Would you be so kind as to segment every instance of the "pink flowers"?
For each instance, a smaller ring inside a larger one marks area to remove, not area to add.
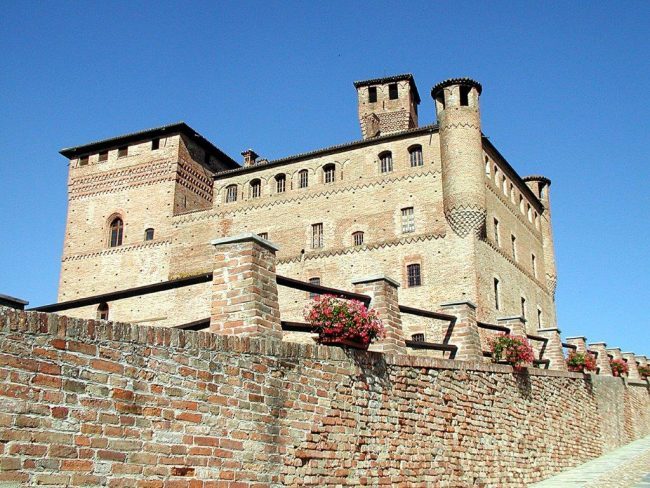
[[[534,352],[526,337],[499,334],[490,339],[490,344],[493,362],[505,361],[510,364],[515,368],[522,368],[525,364],[534,362]]]
[[[613,376],[619,377],[628,374],[629,369],[627,364],[624,360],[620,359],[610,359],[610,364],[612,371]]]
[[[569,355],[567,362],[567,366],[569,371],[578,372],[591,371],[595,371],[597,366],[595,357],[589,353],[583,353],[572,351]]]
[[[319,342],[323,342],[329,339],[355,341],[367,347],[375,338],[384,336],[385,331],[376,311],[368,308],[361,302],[356,300],[345,300],[330,295],[316,296],[312,304],[305,312],[305,318],[314,328],[319,335]]]
[[[650,366],[639,366],[638,369],[639,374],[642,378],[646,378],[650,377]]]

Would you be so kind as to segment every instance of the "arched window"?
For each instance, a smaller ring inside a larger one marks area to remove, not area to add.
[[[250,197],[253,198],[259,198],[261,195],[261,180],[257,179],[251,181],[250,186]]]
[[[113,219],[110,225],[109,246],[114,247],[121,246],[123,239],[123,227],[124,227],[122,219],[119,216]]]
[[[364,241],[364,232],[360,231],[357,231],[352,234],[354,243],[355,246],[359,246],[363,245]]]
[[[306,170],[303,170],[299,171],[298,176],[299,174],[299,180],[298,184],[299,188],[307,188],[308,186],[308,170],[304,169]]]
[[[332,183],[335,181],[336,169],[334,164],[328,164],[323,167],[324,184],[325,183]]]
[[[486,155],[485,160],[485,172],[486,176],[490,177],[491,173],[490,168],[490,162],[488,157]]]
[[[103,302],[98,306],[97,311],[97,316],[96,314],[97,319],[102,320],[108,320],[109,316],[109,308],[107,302]]]
[[[410,163],[411,167],[423,166],[423,162],[422,147],[419,145],[414,145],[409,148]]]
[[[233,184],[226,187],[226,195],[225,199],[226,203],[235,202],[237,201],[237,194],[238,192],[237,187],[238,186]]]
[[[275,176],[276,186],[276,192],[278,193],[282,193],[286,191],[286,175],[284,174],[280,174]]]
[[[150,241],[154,239],[154,229],[152,228],[147,228],[145,231],[145,241]]]
[[[379,154],[380,164],[380,169],[381,173],[393,172],[393,165],[392,154],[389,150]]]

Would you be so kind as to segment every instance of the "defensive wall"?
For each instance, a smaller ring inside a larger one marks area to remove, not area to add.
[[[650,386],[639,378],[636,364],[647,364],[647,359],[577,337],[561,341],[558,329],[538,331],[535,366],[516,373],[510,366],[486,362],[483,353],[485,336],[501,330],[526,333],[521,317],[505,318],[495,325],[476,322],[475,305],[461,301],[446,305],[441,313],[400,306],[397,282],[385,276],[357,278],[353,292],[340,292],[341,297],[363,299],[379,311],[389,332],[369,353],[286,341],[288,331],[300,328],[281,319],[278,302],[278,285],[292,283],[275,275],[275,246],[254,235],[215,240],[214,270],[211,276],[211,313],[205,332],[70,318],[60,315],[0,308],[0,482],[9,485],[148,487],[381,486],[525,486],[650,433]],[[428,315],[450,323],[441,343],[421,343],[405,338],[401,323],[404,314]],[[567,373],[562,347],[598,352],[599,374]],[[631,373],[626,378],[611,377],[609,356],[626,358]],[[428,348],[456,359],[414,356],[408,351]]]

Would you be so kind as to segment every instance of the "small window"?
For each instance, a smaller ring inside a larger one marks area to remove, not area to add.
[[[436,96],[436,100],[441,106],[443,111],[445,109],[446,105],[444,93],[444,89],[443,88]]]
[[[471,87],[464,86],[460,86],[460,105],[463,106],[468,106],[469,104],[469,95],[471,88]]]
[[[89,157],[87,154],[86,156],[80,157],[79,160],[78,165],[80,166],[84,166],[89,164]]]
[[[490,166],[490,162],[488,157],[486,155],[485,160],[485,175],[488,177],[492,176],[491,175]]]
[[[121,218],[117,217],[112,221],[110,225],[109,246],[112,247],[116,247],[122,245],[123,237],[123,222]]]
[[[124,157],[128,156],[128,146],[125,146],[118,148],[118,158]]]
[[[504,175],[502,185],[504,195],[507,196],[508,194],[508,183],[506,178]]]
[[[268,240],[268,233],[266,232],[261,232],[263,233],[259,233],[258,236],[263,239]]]
[[[523,215],[524,211],[524,202],[523,197],[521,194],[519,197],[519,205],[520,211]]]
[[[516,237],[513,235],[511,235],[511,244],[512,256],[515,261],[517,261],[517,252]]]
[[[151,145],[151,150],[158,150],[160,147],[160,139],[156,138],[157,139],[153,139]]]
[[[152,228],[147,228],[145,231],[145,241],[150,241],[154,239],[154,229]]]
[[[494,277],[494,289],[495,305],[495,309],[498,310],[500,309],[500,284],[498,279]]]
[[[98,306],[97,311],[97,319],[102,320],[108,320],[109,316],[109,308],[107,303],[103,302]]]
[[[335,180],[335,174],[336,170],[334,164],[329,164],[325,166],[324,166],[323,170],[324,176],[324,182],[327,183],[333,183]]]
[[[529,221],[530,222],[532,223],[533,222],[532,209],[530,205],[531,204],[527,204],[527,217]]]
[[[526,299],[523,297],[521,297],[521,317],[525,319],[526,317]]]
[[[537,321],[538,329],[542,328],[542,310],[538,308],[537,311]]]
[[[364,232],[360,231],[359,231],[352,233],[354,244],[355,246],[359,246],[363,245],[364,241]]]
[[[368,92],[368,99],[369,103],[373,103],[377,102],[377,87],[369,87]]]
[[[320,286],[321,284],[321,282],[320,277],[313,277],[308,279],[309,283],[312,285]],[[319,293],[311,292],[310,292],[309,296],[311,300],[312,299],[319,295]]]
[[[101,151],[103,152],[99,152],[99,154],[98,158],[99,162],[103,162],[108,160],[108,151]]]
[[[511,182],[510,185],[510,195],[511,201],[514,205],[515,201],[516,195],[515,196],[514,186]]]
[[[495,243],[499,248],[500,246],[500,240],[499,223],[498,219],[494,218],[494,237]]]
[[[423,166],[423,162],[422,147],[418,145],[419,146],[413,146],[409,149],[410,163],[411,167]]]
[[[407,275],[408,287],[412,287],[421,286],[421,281],[420,264],[412,264],[407,266]]]
[[[380,167],[381,173],[393,172],[393,168],[392,153],[389,151],[385,151],[379,155],[380,163]]]
[[[308,170],[301,170],[299,173],[299,180],[298,184],[299,188],[307,188],[308,186]]]
[[[531,254],[531,265],[534,277],[537,278],[537,269],[536,256],[533,254]]]
[[[411,339],[412,341],[417,342],[425,342],[425,334],[423,333],[419,333],[415,334],[412,334]]]
[[[237,196],[238,192],[237,187],[236,185],[229,185],[226,189],[226,200],[224,200],[228,203],[237,201]]]
[[[324,244],[323,231],[323,223],[312,224],[312,248],[316,249],[318,248],[322,248]]]
[[[408,207],[401,210],[401,215],[402,233],[410,233],[415,231],[414,211],[414,207]]]
[[[257,179],[251,181],[250,186],[250,197],[253,198],[259,198],[261,195],[261,180]]]
[[[389,84],[389,99],[392,100],[398,99],[398,87],[397,83],[391,83],[393,84]]]
[[[278,174],[280,175],[276,175],[275,179],[276,183],[276,192],[278,193],[282,193],[286,191],[286,175],[284,174]]]

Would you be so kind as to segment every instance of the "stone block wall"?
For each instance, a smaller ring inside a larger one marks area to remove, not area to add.
[[[650,400],[647,385],[626,384],[625,379],[540,370],[515,375],[509,366],[374,353],[345,353],[342,349],[136,325],[106,323],[0,308],[0,484],[131,487],[138,486],[185,487],[234,487],[364,485],[451,486],[484,485],[521,487],[650,433]]]

